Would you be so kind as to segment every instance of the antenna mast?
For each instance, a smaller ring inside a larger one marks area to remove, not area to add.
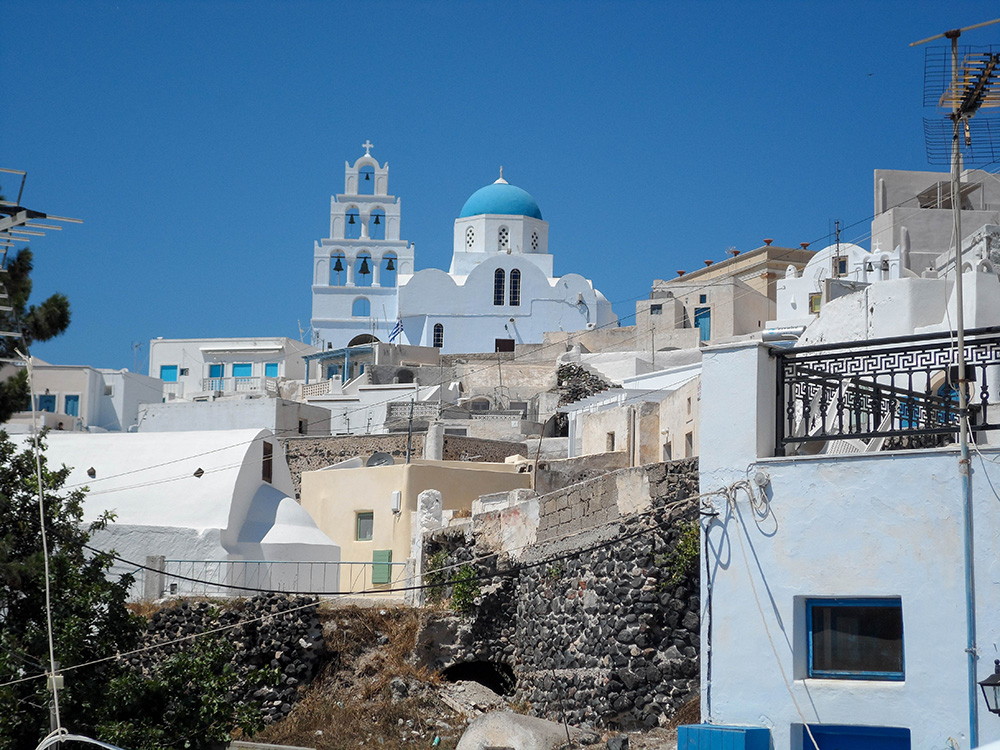
[[[949,108],[952,123],[951,164],[951,197],[954,220],[956,321],[957,329],[957,384],[960,420],[960,449],[959,472],[962,478],[965,522],[965,568],[967,607],[967,644],[970,735],[970,747],[979,746],[976,664],[977,657],[975,593],[973,541],[973,513],[968,438],[969,427],[968,420],[967,369],[965,346],[961,214],[961,148],[959,134],[964,131],[966,146],[971,145],[971,134],[968,123],[981,107],[1000,106],[1000,89],[991,89],[997,78],[1000,55],[993,53],[983,55],[967,54],[960,81],[958,39],[962,32],[998,23],[1000,18],[963,28],[951,30],[911,44],[915,46],[944,38],[951,40],[951,82],[939,100],[939,107]]]

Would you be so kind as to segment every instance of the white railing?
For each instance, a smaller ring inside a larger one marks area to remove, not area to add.
[[[258,393],[262,392],[274,395],[278,393],[277,378],[255,377],[216,377],[201,379],[201,391],[206,392],[233,393]]]
[[[524,412],[521,410],[491,410],[487,411],[470,411],[472,420],[519,420],[524,419]]]
[[[165,382],[163,385],[163,392],[164,398],[181,398],[183,395],[183,383],[179,382]]]
[[[387,406],[387,419],[391,420],[398,419],[406,419],[410,416],[411,402],[390,402]],[[440,409],[440,404],[436,403],[414,403],[412,415],[416,418],[430,417],[435,418],[439,415]]]
[[[339,383],[339,380],[330,379],[307,384],[303,385],[302,390],[302,394],[303,398],[325,395],[336,392],[334,386],[334,382]]]
[[[164,596],[195,597],[245,597],[261,591],[280,591],[332,596],[339,595],[362,595],[402,597],[404,593],[390,591],[405,581],[407,562],[382,563],[374,562],[200,560],[166,559],[162,571],[145,569],[134,571],[135,582],[130,592],[130,598],[135,600],[160,598]],[[373,575],[381,582],[373,583]]]

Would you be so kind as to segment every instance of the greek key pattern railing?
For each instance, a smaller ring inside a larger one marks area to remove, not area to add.
[[[845,441],[827,448],[827,452],[865,452],[897,446],[920,447],[949,443],[959,428],[957,353],[954,333],[947,332],[827,345],[772,350],[777,360],[776,453],[783,456],[789,447],[808,451],[807,443]],[[968,413],[973,432],[1000,429],[1000,409],[990,401],[1000,386],[1000,327],[967,330],[965,342]]]

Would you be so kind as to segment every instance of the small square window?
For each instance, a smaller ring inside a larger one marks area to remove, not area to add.
[[[809,310],[810,314],[818,314],[820,311],[822,299],[822,293],[811,293],[809,296]]]
[[[160,365],[160,379],[166,382],[177,382],[178,376],[178,365]]]
[[[699,295],[699,304],[703,304],[707,303],[707,294],[703,294]]]
[[[188,376],[189,374],[189,368],[181,368],[179,372],[180,372],[180,376]]]
[[[662,315],[662,304],[652,304],[650,307],[650,315]]]
[[[371,541],[373,538],[373,512],[358,512],[356,518],[356,541]]]
[[[808,673],[810,677],[870,680],[904,680],[903,628],[901,600],[897,598],[875,599],[846,599],[810,599],[806,601],[808,648]]]

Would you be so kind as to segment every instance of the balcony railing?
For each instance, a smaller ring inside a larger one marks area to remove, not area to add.
[[[207,392],[234,393],[265,393],[269,395],[278,395],[278,382],[276,378],[258,377],[217,377],[215,378],[202,378],[201,383],[201,390]]]
[[[141,568],[132,572],[135,580],[130,593],[130,600],[168,596],[242,597],[261,591],[280,591],[332,596],[344,594],[355,595],[402,596],[402,592],[393,590],[405,580],[407,563],[403,562],[304,561],[204,560],[166,559],[161,572]]]
[[[788,449],[814,453],[825,449],[827,453],[867,452],[896,447],[929,447],[954,441],[962,417],[958,404],[957,351],[953,331],[839,344],[772,350],[777,360],[776,455],[784,455]],[[1000,412],[990,400],[1000,386],[1000,326],[967,331],[965,340],[968,415],[973,433],[1000,429]]]
[[[441,405],[437,402],[423,402],[421,403],[413,403],[412,408],[412,413],[415,418],[436,418],[440,415]],[[411,402],[407,401],[399,401],[387,403],[387,420],[408,419],[411,413]]]

